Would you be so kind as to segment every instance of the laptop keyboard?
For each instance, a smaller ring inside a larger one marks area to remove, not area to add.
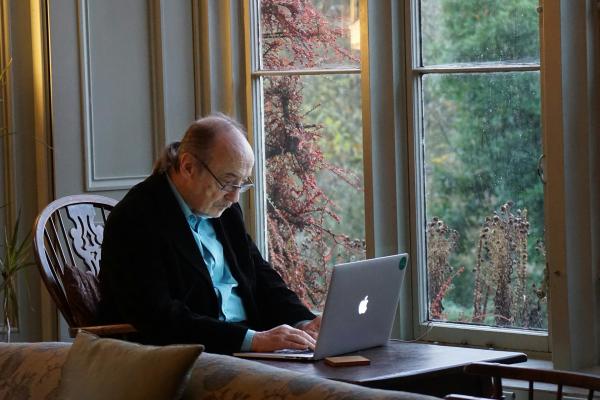
[[[282,350],[278,350],[274,351],[274,353],[283,354],[312,354],[313,352],[312,350],[308,349],[280,349]]]

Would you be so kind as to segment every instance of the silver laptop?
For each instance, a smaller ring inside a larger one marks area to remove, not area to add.
[[[407,254],[389,256],[343,264],[334,266],[323,313],[320,331],[314,352],[293,350],[282,350],[266,353],[252,352],[234,353],[234,356],[249,358],[296,360],[316,360],[386,344],[389,339],[399,299],[400,290],[404,277],[408,260]]]

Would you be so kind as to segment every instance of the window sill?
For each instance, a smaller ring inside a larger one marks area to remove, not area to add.
[[[549,358],[549,340],[547,331],[540,331],[494,327],[478,325],[454,323],[450,322],[430,322],[420,324],[417,334],[421,336],[422,340],[432,342],[437,342],[447,344],[453,344],[457,346],[473,347],[526,352],[529,356],[537,358]]]

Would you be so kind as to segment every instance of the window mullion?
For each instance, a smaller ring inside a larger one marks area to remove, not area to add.
[[[411,209],[411,249],[414,269],[412,283],[416,290],[413,290],[413,314],[414,337],[420,337],[426,332],[422,323],[427,320],[427,276],[425,272],[426,260],[426,244],[421,222],[425,220],[424,197],[424,180],[422,172],[423,158],[423,122],[421,81],[422,75],[417,70],[421,64],[421,53],[419,43],[419,24],[420,18],[418,0],[407,1],[406,24],[407,48],[406,75],[408,92],[407,99],[407,112],[409,136],[409,167],[411,171],[411,202],[414,206]]]
[[[361,68],[329,68],[327,69],[302,69],[280,70],[258,70],[254,71],[252,75],[253,77],[270,76],[286,76],[297,75],[301,76],[320,75],[350,74],[361,74]]]
[[[251,35],[248,43],[250,56],[248,77],[250,84],[249,109],[251,110],[247,124],[252,127],[250,139],[255,153],[255,189],[251,191],[251,204],[249,215],[245,216],[252,222],[252,230],[255,242],[264,257],[268,259],[267,242],[268,243],[266,221],[266,199],[264,191],[265,183],[264,135],[262,134],[263,120],[263,99],[262,78],[254,76],[254,72],[262,68],[260,33],[260,1],[248,0],[246,4],[250,4],[246,13],[247,32]]]
[[[540,64],[509,64],[487,65],[480,65],[474,64],[472,65],[436,65],[412,68],[416,73],[425,74],[436,73],[440,74],[447,73],[484,73],[507,72],[532,71],[540,71]]]

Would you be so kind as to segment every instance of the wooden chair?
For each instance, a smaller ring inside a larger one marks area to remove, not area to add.
[[[74,195],[58,199],[49,204],[38,216],[34,225],[34,253],[39,270],[47,289],[70,327],[70,334],[73,338],[80,328],[101,336],[120,336],[137,331],[131,324],[98,325],[98,307],[100,299],[98,280],[104,227],[108,215],[117,202],[113,199],[95,195]]]
[[[528,381],[528,397],[530,400],[534,398],[534,383],[542,383],[551,384],[556,386],[556,399],[563,399],[563,387],[570,387],[584,389],[587,391],[587,399],[591,400],[594,396],[594,392],[600,391],[600,376],[559,370],[548,370],[493,363],[480,362],[470,364],[464,367],[464,372],[468,374],[472,374],[491,378],[490,392],[486,394],[487,398],[498,399],[503,399],[503,390],[502,379],[508,379],[524,381]],[[454,400],[458,400],[481,399],[476,397],[453,394],[445,397],[445,399]]]

